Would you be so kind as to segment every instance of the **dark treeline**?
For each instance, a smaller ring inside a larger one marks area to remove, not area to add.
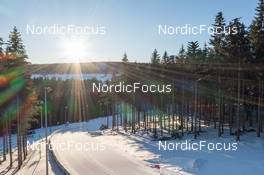
[[[241,18],[236,18],[230,21],[231,22],[226,22],[224,18],[223,12],[218,12],[212,25],[214,27],[214,31],[210,38],[209,42],[205,42],[201,48],[200,44],[196,41],[189,41],[186,48],[182,45],[178,54],[176,55],[169,55],[166,50],[163,55],[160,55],[156,49],[152,52],[151,61],[154,64],[161,64],[184,63],[240,63],[263,63],[264,53],[264,24],[263,20],[264,12],[264,4],[263,0],[259,0],[258,7],[257,5],[255,16],[250,26],[245,26]],[[126,61],[128,56],[125,53]]]
[[[158,64],[147,64],[123,63],[123,74],[110,83],[115,84],[123,80],[127,84],[132,84],[135,82],[140,82],[140,84],[155,85],[172,84],[172,91],[169,93],[142,93],[140,90],[135,93],[112,93],[108,99],[103,101],[111,104],[113,121],[112,128],[117,130],[119,125],[134,132],[141,128],[153,132],[155,137],[163,137],[165,133],[175,137],[181,137],[186,133],[192,133],[196,139],[203,127],[212,127],[218,130],[218,136],[222,136],[225,131],[236,136],[236,140],[240,140],[240,136],[244,133],[249,132],[255,132],[258,137],[263,130],[263,80],[255,78],[263,71],[263,64],[242,64],[239,68],[237,64],[170,64],[166,65]],[[116,63],[111,66],[116,66]]]
[[[151,131],[154,127],[155,136],[157,136],[157,126],[162,134],[165,131],[179,134],[180,129],[182,136],[185,131],[194,133],[195,139],[201,130],[201,124],[206,125],[213,123],[213,127],[218,128],[218,136],[221,136],[227,127],[231,135],[236,135],[236,140],[240,140],[240,135],[247,131],[256,131],[258,138],[263,129],[263,74],[264,52],[264,0],[259,0],[255,16],[249,28],[242,23],[240,18],[235,18],[227,24],[221,11],[216,15],[214,24],[215,32],[211,37],[209,44],[205,43],[202,49],[197,41],[188,42],[187,50],[182,46],[178,55],[169,55],[166,50],[161,57],[156,48],[151,54],[151,65],[134,65],[128,64],[128,57],[126,52],[122,60],[127,66],[123,71],[123,79],[121,78],[117,81],[124,80],[139,81],[150,84],[154,82],[161,84],[166,82],[174,85],[173,92],[169,94],[152,94],[145,96],[147,94],[142,94],[130,97],[130,102],[128,102],[131,108],[132,131],[135,132],[136,125],[140,127],[141,120],[140,119],[143,115],[144,127],[149,126]],[[124,99],[117,100],[116,97],[112,97],[117,106]],[[113,112],[114,117],[120,115]],[[126,119],[119,119],[124,122]],[[143,99],[149,99],[144,102]],[[123,125],[127,126],[127,122]]]
[[[89,80],[71,79],[65,80],[53,78],[50,79],[46,78],[41,78],[37,79],[32,79],[35,86],[39,101],[39,109],[44,115],[44,88],[49,87],[53,90],[47,95],[48,109],[48,125],[65,124],[63,123],[71,122],[86,121],[89,119],[103,115],[102,108],[100,104],[100,98],[98,94],[92,92],[92,83],[98,83],[99,81],[95,79]],[[32,123],[33,129],[41,126],[40,116],[38,115],[34,117],[36,118],[38,122]]]

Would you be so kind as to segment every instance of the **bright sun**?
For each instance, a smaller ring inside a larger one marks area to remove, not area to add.
[[[89,44],[88,45],[87,41],[79,37],[64,37],[60,39],[61,54],[63,57],[64,58],[69,59],[69,61],[74,62],[78,62],[82,59],[86,59],[84,58],[87,57]]]

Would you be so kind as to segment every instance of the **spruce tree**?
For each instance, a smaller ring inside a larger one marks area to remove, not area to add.
[[[190,41],[192,42],[188,42],[187,51],[187,56],[192,57],[193,57],[198,53],[199,49],[199,45],[198,41]]]
[[[237,18],[233,20],[232,20],[229,25],[228,27],[232,29],[232,28],[237,30],[237,33],[231,33],[226,36],[226,43],[227,49],[226,49],[228,57],[228,61],[231,62],[236,63],[240,61],[241,63],[245,63],[250,61],[251,59],[251,55],[250,44],[249,35],[244,24],[240,22],[240,20],[241,19]]]
[[[225,45],[225,24],[225,20],[222,12],[218,12],[215,18],[215,21],[213,25],[214,29],[214,33],[215,34],[211,35],[210,44],[211,45],[213,46],[213,50],[217,56],[223,56],[225,51],[224,47]]]
[[[200,50],[198,41],[191,41],[193,42],[188,42],[187,51],[187,61],[190,63],[196,63],[200,61],[201,53],[201,48]]]
[[[122,62],[128,62],[127,54],[125,52],[122,59]]]
[[[254,53],[255,61],[258,62],[264,62],[264,0],[259,0],[258,6],[256,9],[256,14],[254,19],[250,27],[250,35]]]
[[[205,41],[203,48],[199,50],[197,55],[199,59],[200,62],[203,63],[208,63],[209,62],[208,57],[209,59],[209,48],[206,42]]]
[[[179,52],[179,57],[181,58],[185,58],[185,51],[183,43],[182,45]]]
[[[178,54],[176,62],[179,63],[185,63],[186,55],[185,48],[184,50],[184,46],[183,43]]]
[[[162,57],[162,62],[163,64],[167,64],[169,61],[169,57],[167,51],[165,51]]]
[[[209,49],[206,42],[205,42],[202,52],[204,58],[206,59],[207,58],[209,53]]]
[[[160,62],[160,56],[157,50],[158,49],[154,49],[154,50],[151,57],[151,63],[154,64],[159,64]]]
[[[25,47],[24,47],[20,32],[19,33],[16,27],[14,27],[12,32],[10,33],[8,42],[7,43],[6,53],[9,59],[9,62],[11,62],[12,66],[17,66],[26,64],[26,59],[28,58],[26,54]]]

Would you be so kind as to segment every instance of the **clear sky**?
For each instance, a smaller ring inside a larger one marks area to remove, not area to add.
[[[218,11],[223,11],[226,21],[230,20],[237,17],[242,17],[242,21],[247,25],[249,25],[254,15],[254,11],[257,5],[257,0],[173,0],[44,0],[0,0],[0,36],[6,40],[10,30],[15,25],[21,33],[29,56],[32,63],[46,63],[75,62],[78,60],[83,62],[94,61],[120,61],[124,52],[126,52],[130,61],[145,62],[149,61],[152,52],[156,47],[161,55],[166,49],[169,54],[177,54],[182,43],[186,45],[187,42],[197,40],[203,45],[209,38],[209,34],[195,35],[186,36],[182,35],[159,35],[158,30],[158,25],[181,26],[186,24],[197,25],[209,25],[213,23],[214,17]],[[33,26],[50,26],[57,23],[61,26],[73,25],[78,26],[88,26],[92,27],[101,26],[105,27],[106,35],[77,35],[73,34],[67,35],[49,35],[51,34],[35,35],[26,32],[27,25]]]

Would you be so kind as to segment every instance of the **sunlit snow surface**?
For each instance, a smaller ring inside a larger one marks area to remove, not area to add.
[[[238,144],[238,149],[235,151],[211,151],[207,150],[199,151],[184,151],[180,150],[174,151],[160,151],[158,148],[158,141],[153,139],[148,132],[141,131],[135,134],[127,133],[120,129],[119,134],[110,130],[105,130],[101,136],[95,138],[100,141],[111,145],[122,154],[133,157],[140,162],[144,161],[146,165],[155,168],[156,165],[159,165],[161,174],[186,174],[209,175],[213,174],[216,175],[220,175],[224,174],[231,175],[236,174],[241,175],[245,174],[264,175],[264,163],[263,159],[264,151],[264,141],[263,137],[257,138],[255,132],[245,134],[241,136],[241,140]],[[74,133],[78,138],[78,132],[81,138],[82,133],[88,133],[92,131],[97,131],[101,125],[107,123],[107,118],[102,116],[102,118],[94,119],[87,122],[76,123],[72,123],[68,125],[63,125],[51,127],[49,129],[49,134],[56,130],[67,131]],[[211,128],[207,128],[199,135],[198,140],[205,140],[212,143],[221,142],[235,142],[235,136],[230,136],[228,131],[220,138],[217,137],[217,131]],[[29,140],[32,144],[33,141],[38,140],[44,136],[44,130],[37,129],[33,135],[29,137]],[[183,142],[187,139],[191,142],[197,142],[197,140],[193,140],[193,134],[185,135],[182,140],[171,140],[167,142]],[[13,143],[15,146],[16,140],[15,134],[12,138]],[[111,116],[108,119],[109,126],[111,126]],[[0,140],[0,146],[2,143],[2,137]]]

